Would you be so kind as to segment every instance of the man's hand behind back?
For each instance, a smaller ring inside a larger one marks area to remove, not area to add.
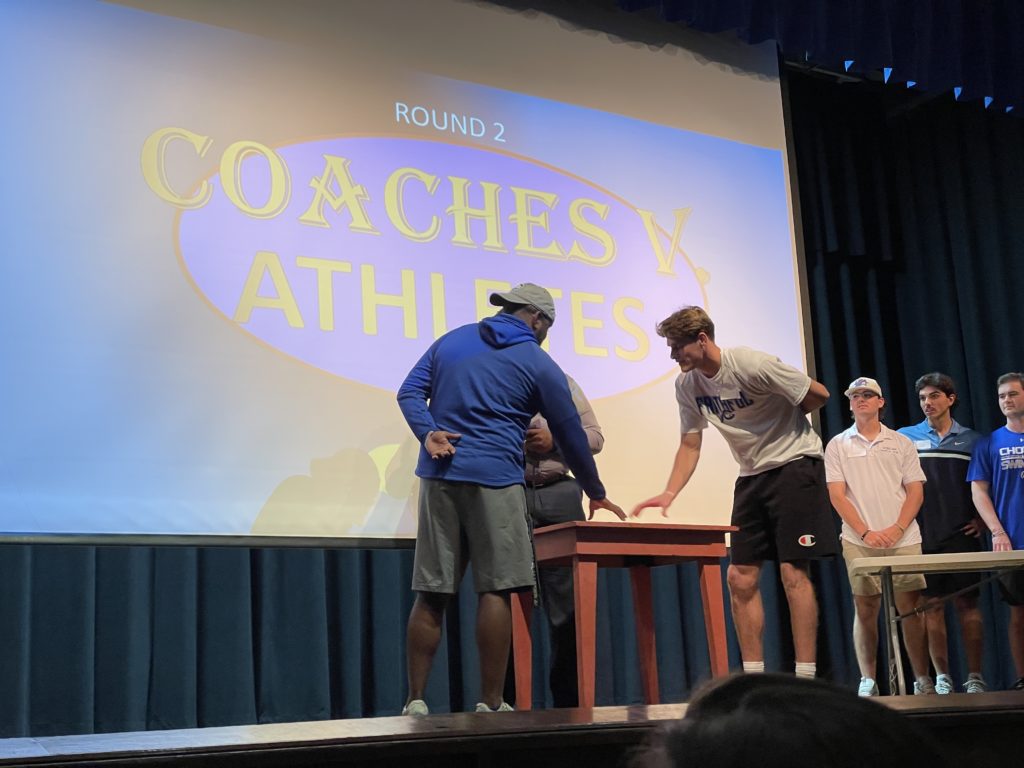
[[[449,432],[442,430],[435,430],[428,435],[424,443],[424,446],[431,458],[435,460],[452,456],[456,451],[454,444],[461,436],[461,434]]]

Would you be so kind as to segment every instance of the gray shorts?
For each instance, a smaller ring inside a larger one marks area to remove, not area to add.
[[[420,483],[418,525],[412,584],[413,591],[456,594],[466,563],[471,561],[476,592],[494,592],[534,586],[534,559],[524,489],[521,485],[493,488],[473,484],[423,478]]]

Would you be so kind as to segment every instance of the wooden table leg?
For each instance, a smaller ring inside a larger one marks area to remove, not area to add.
[[[513,593],[511,597],[512,627],[512,641],[515,681],[515,706],[517,710],[530,710],[532,706],[532,644],[531,627],[533,604],[533,590],[522,590]]]
[[[586,708],[593,708],[595,700],[596,635],[597,564],[574,558],[573,567],[576,627],[578,693],[578,706]]]
[[[660,703],[652,597],[650,568],[646,566],[635,566],[630,568],[638,653],[641,675],[641,680],[647,705]]]
[[[726,633],[724,602],[721,581],[721,568],[718,559],[699,559],[698,563],[699,577],[712,676],[717,677],[729,675],[727,638]]]

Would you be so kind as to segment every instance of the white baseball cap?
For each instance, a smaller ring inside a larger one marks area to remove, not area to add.
[[[870,391],[882,398],[882,389],[875,379],[867,377],[859,377],[850,383],[844,394],[849,398],[854,392],[862,390]]]

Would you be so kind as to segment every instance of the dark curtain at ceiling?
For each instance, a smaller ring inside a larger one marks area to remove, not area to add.
[[[786,60],[811,63],[840,72],[844,61],[853,60],[852,72],[876,72],[891,66],[897,82],[915,81],[921,89],[942,93],[963,86],[962,99],[994,98],[997,109],[1011,104],[1024,111],[1024,3],[1011,0],[616,0],[622,9],[651,11],[667,21],[682,23],[707,33],[734,30],[743,41],[754,43],[776,39]]]

